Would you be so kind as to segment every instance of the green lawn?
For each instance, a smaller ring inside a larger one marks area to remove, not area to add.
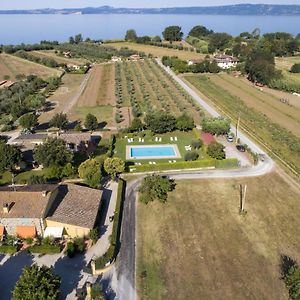
[[[133,146],[134,145],[156,145],[173,144],[177,144],[181,157],[180,159],[175,159],[178,161],[184,161],[184,156],[187,151],[185,150],[185,146],[191,145],[192,140],[197,138],[192,131],[188,132],[183,132],[177,131],[170,133],[160,134],[151,136],[147,130],[144,138],[144,143],[138,142],[139,135],[136,135],[133,143],[128,143],[128,139],[124,137],[117,140],[115,150],[115,155],[126,161],[126,146],[129,145]],[[209,158],[204,150],[205,149],[199,149],[199,158],[204,159]],[[161,163],[170,161],[167,159],[150,159],[150,161],[158,161]],[[155,142],[155,137],[163,138],[161,142]],[[177,137],[177,141],[171,141],[169,137]],[[137,160],[141,163],[145,163],[149,162],[149,160]],[[134,161],[136,160],[131,160]]]

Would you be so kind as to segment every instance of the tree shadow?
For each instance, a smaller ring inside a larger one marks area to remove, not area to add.
[[[45,123],[41,123],[35,127],[35,130],[46,130],[50,128],[50,126],[49,122],[43,122]]]
[[[26,252],[27,251],[23,251],[18,254],[13,256],[12,256],[0,266],[0,295],[1,300],[7,300],[11,299],[11,293],[14,289],[15,285],[22,273],[25,266],[30,266],[33,262],[33,256]]]
[[[102,290],[105,294],[107,298],[107,300],[115,300],[117,295],[116,296],[116,292],[112,289],[111,285],[112,279],[110,275],[109,277],[101,278],[99,276],[95,283],[96,284],[100,284],[100,285],[102,288]]]
[[[287,256],[282,254],[280,257],[280,266],[282,279],[285,278],[285,277],[288,272],[290,268],[297,265],[296,261],[291,258]]]
[[[98,129],[103,129],[107,126],[107,122],[103,121],[104,122],[100,122],[98,125]]]
[[[66,299],[69,294],[76,291],[78,284],[83,277],[82,271],[86,264],[84,257],[84,254],[77,254],[74,258],[70,258],[66,256],[62,257],[55,263],[54,268],[54,272],[61,277],[61,286],[60,291],[61,289],[60,299]]]

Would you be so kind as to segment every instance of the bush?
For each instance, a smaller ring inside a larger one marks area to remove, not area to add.
[[[215,159],[220,160],[225,159],[226,157],[224,150],[225,148],[223,144],[216,142],[212,142],[208,147],[207,152],[209,156]]]
[[[99,233],[97,228],[93,228],[95,229],[91,229],[88,236],[90,240],[91,239],[92,241],[94,245],[97,241],[99,237]]]
[[[196,140],[192,140],[191,144],[194,149],[200,149],[203,145],[203,141],[200,139],[194,139]]]
[[[69,258],[73,258],[77,253],[83,253],[85,249],[84,239],[80,238],[75,238],[73,242],[69,242],[67,243],[67,247],[66,251],[67,255]]]
[[[74,257],[76,253],[75,244],[73,242],[69,242],[67,243],[67,247],[66,251],[67,255],[69,258],[73,258]]]
[[[43,176],[32,175],[28,180],[28,185],[43,184],[44,184],[48,181],[47,180],[45,177],[46,176],[41,175]]]
[[[196,161],[198,159],[199,155],[196,151],[190,151],[186,152],[186,153],[184,157],[185,161]]]
[[[291,73],[300,73],[300,63],[297,63],[293,65],[290,70]]]
[[[61,252],[61,249],[59,245],[53,244],[43,244],[41,245],[37,245],[31,246],[28,250],[29,253],[44,254],[57,254]]]
[[[18,250],[17,246],[7,245],[1,245],[0,248],[0,253],[3,254],[8,254],[12,255],[16,253]]]

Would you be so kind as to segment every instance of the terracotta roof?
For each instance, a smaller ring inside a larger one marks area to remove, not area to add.
[[[54,190],[59,186],[57,185],[34,185],[30,186],[26,186],[11,188],[13,187],[0,187],[0,218],[43,218],[51,195]],[[9,212],[4,212],[3,207],[5,207],[7,204]]]
[[[77,226],[91,229],[94,227],[97,217],[101,201],[102,195],[102,191],[81,186],[72,184],[63,184],[59,186],[59,192],[60,198],[56,204],[52,211],[47,219],[58,222]]]
[[[32,238],[36,237],[36,227],[34,226],[17,226],[16,229],[16,236],[22,238]]]
[[[0,237],[4,235],[5,227],[2,225],[0,225]]]
[[[214,136],[210,133],[202,133],[201,135],[201,139],[202,139],[205,145],[209,145],[211,143],[215,141],[215,140]]]

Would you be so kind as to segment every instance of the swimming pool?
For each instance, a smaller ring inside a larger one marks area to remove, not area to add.
[[[179,158],[180,156],[177,145],[145,145],[141,146],[127,146],[127,159],[155,159],[174,158]]]

